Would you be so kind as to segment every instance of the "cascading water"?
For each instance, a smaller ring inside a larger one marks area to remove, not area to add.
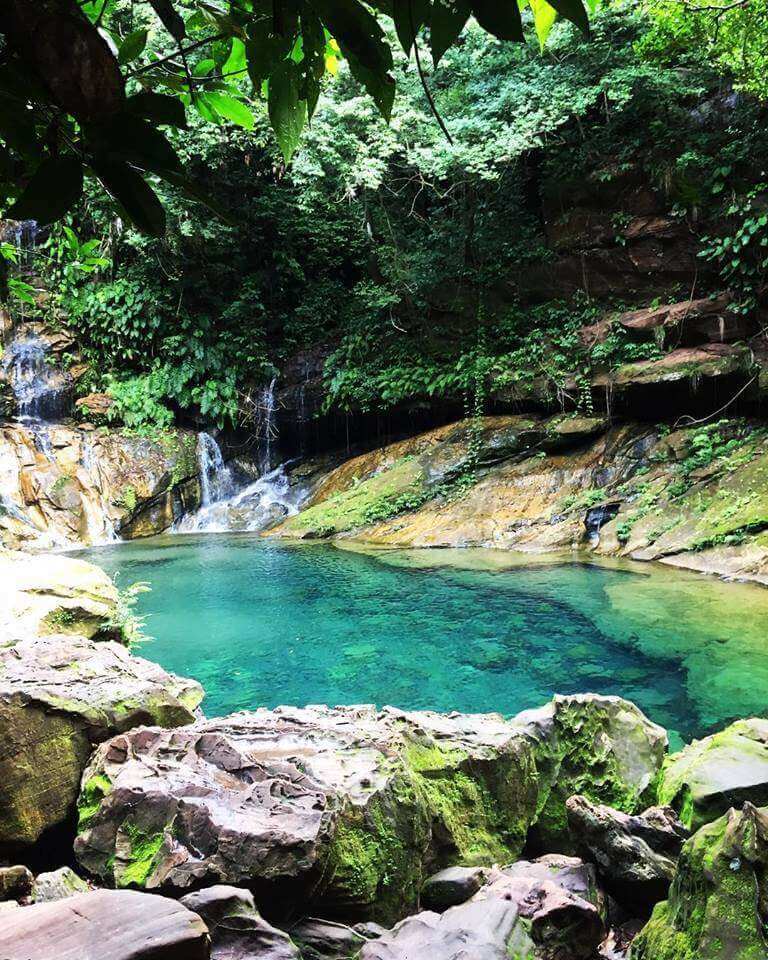
[[[260,475],[256,480],[238,488],[231,470],[226,464],[218,444],[208,433],[201,433],[198,438],[198,454],[201,491],[201,506],[199,510],[182,518],[174,527],[174,531],[182,533],[203,532],[259,531],[298,511],[305,492],[290,483],[284,463],[272,468],[273,449],[277,434],[275,422],[275,377],[261,392],[257,412],[256,434],[258,439],[257,465]]]
[[[275,422],[275,391],[276,377],[273,377],[270,382],[261,392],[257,409],[256,434],[259,446],[259,454],[258,459],[260,472],[264,475],[268,474],[272,468],[272,450],[273,442],[277,437],[277,430]]]
[[[231,496],[234,491],[234,485],[230,469],[225,463],[222,452],[214,438],[209,433],[201,432],[198,436],[197,448],[201,489],[201,506],[205,507]]]

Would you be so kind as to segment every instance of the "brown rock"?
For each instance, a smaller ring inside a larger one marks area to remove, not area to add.
[[[209,960],[209,940],[206,926],[200,918],[180,904],[167,898],[130,891],[100,890],[49,903],[32,905],[4,914],[0,928],[0,956],[5,960]]]

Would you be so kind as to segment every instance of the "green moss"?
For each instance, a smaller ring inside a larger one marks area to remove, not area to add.
[[[426,478],[420,466],[413,459],[403,458],[388,469],[357,484],[350,489],[337,494],[303,511],[285,522],[281,529],[285,534],[310,537],[321,537],[343,532],[386,519],[422,505],[427,497]]]
[[[109,778],[104,774],[91,777],[83,786],[77,802],[78,814],[78,832],[85,830],[98,812],[102,801],[112,788],[112,784]]]
[[[116,886],[120,888],[135,886],[140,888],[145,886],[156,864],[158,856],[165,841],[165,836],[163,832],[155,834],[146,834],[132,824],[124,823],[122,829],[128,836],[130,843],[130,853],[128,858],[122,858],[121,869],[115,873]]]

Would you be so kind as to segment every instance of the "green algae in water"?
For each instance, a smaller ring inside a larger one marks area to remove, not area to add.
[[[768,681],[768,645],[764,640],[768,611],[768,592],[664,568],[634,573],[621,566],[524,561],[485,551],[414,551],[375,555],[322,544],[282,544],[249,537],[209,535],[138,542],[89,551],[89,557],[115,575],[121,585],[147,580],[153,589],[138,600],[153,639],[137,651],[170,670],[199,680],[206,689],[205,712],[214,715],[264,705],[320,703],[387,703],[405,708],[513,713],[545,703],[553,694],[586,691],[624,696],[636,702],[651,718],[687,740],[723,725],[733,718],[763,712]]]

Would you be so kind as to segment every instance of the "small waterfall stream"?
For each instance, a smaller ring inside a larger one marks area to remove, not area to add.
[[[258,407],[256,426],[258,445],[256,460],[259,473],[258,479],[238,484],[215,439],[209,433],[199,433],[197,446],[201,492],[201,505],[198,511],[180,518],[173,528],[176,533],[205,532],[259,531],[298,511],[304,496],[304,491],[290,484],[285,463],[273,467],[274,443],[277,438],[275,419],[275,377],[261,392]]]

